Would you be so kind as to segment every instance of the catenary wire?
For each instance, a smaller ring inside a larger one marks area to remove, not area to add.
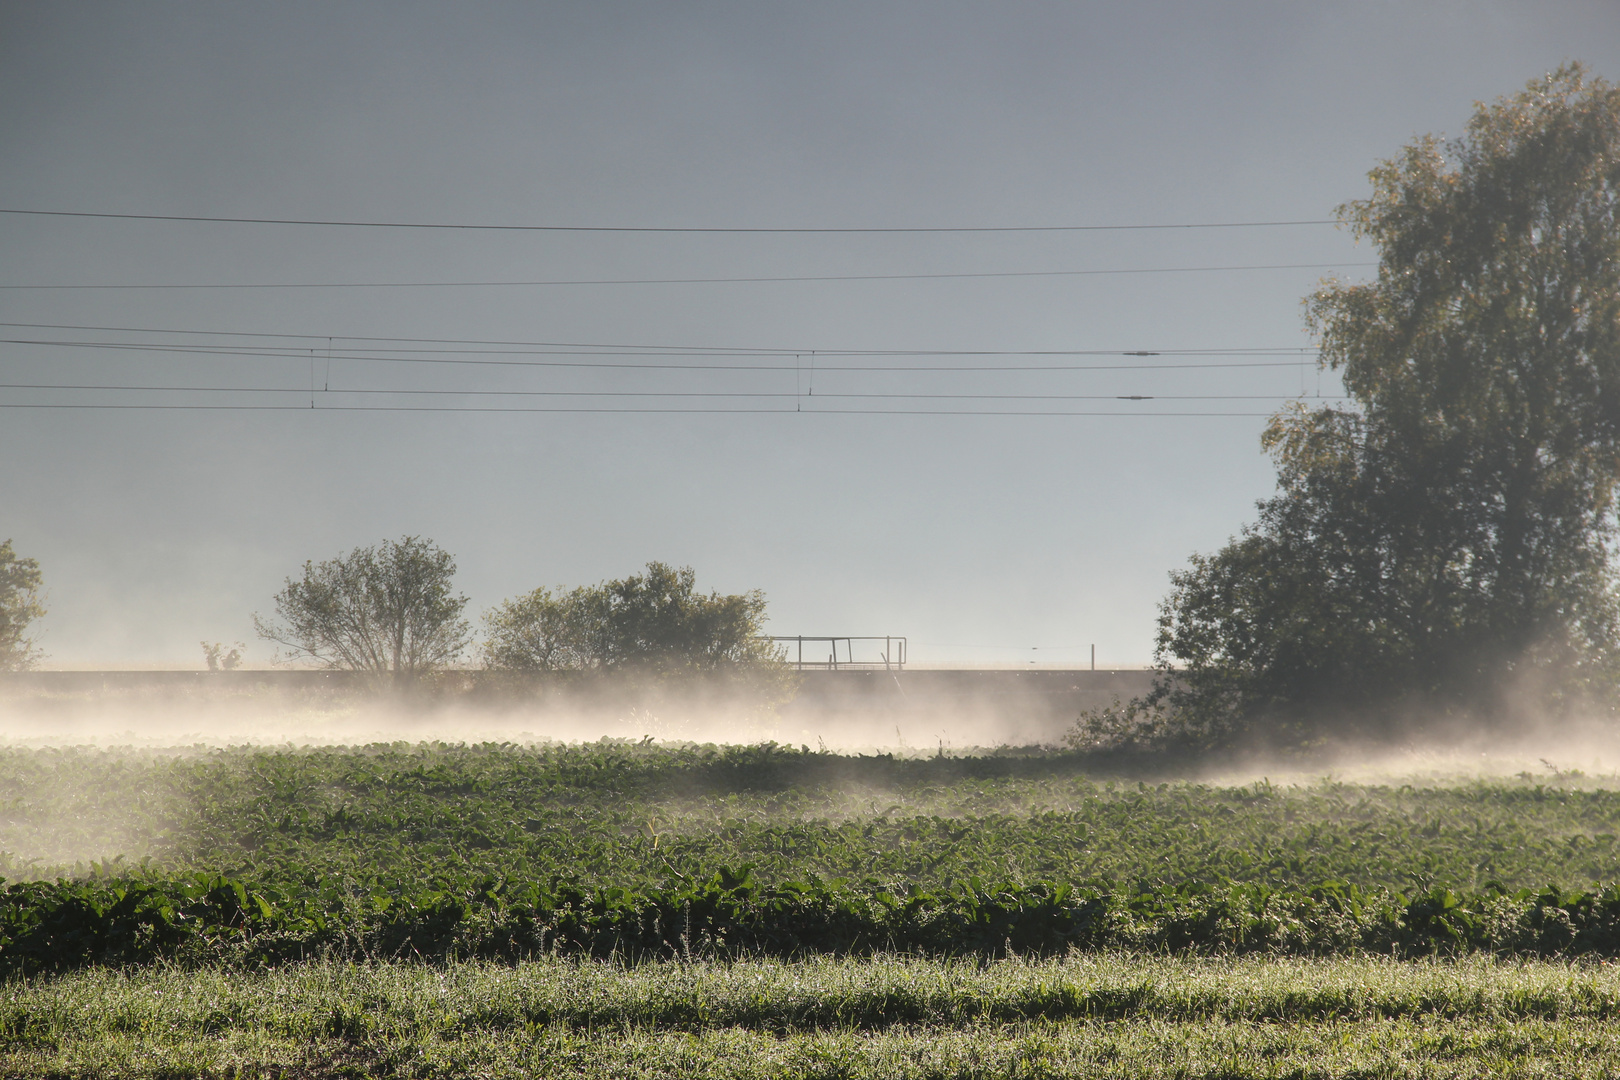
[[[373,387],[344,388],[323,388],[318,394],[547,397],[610,397],[791,399],[978,400],[1117,400],[1121,401],[1174,400],[1293,400],[1298,394],[1007,394],[1001,393],[831,392],[814,395],[783,391],[750,392],[742,391],[665,391],[503,390],[399,388]],[[250,387],[11,383],[0,383],[0,389],[89,391],[248,394],[310,394],[308,387]],[[1341,395],[1310,400],[1348,400]]]
[[[1146,412],[1043,410],[931,410],[739,408],[512,407],[484,406],[388,406],[191,404],[0,403],[0,409],[167,411],[245,411],[443,413],[536,413],[760,415],[941,416],[1034,416],[1073,417],[1231,417],[1264,418],[1274,414],[1265,412],[1164,411]]]
[[[36,217],[266,225],[517,232],[703,234],[926,234],[949,233],[1026,233],[1193,230],[1339,225],[1337,219],[1265,220],[1232,222],[1140,223],[1105,225],[928,226],[840,227],[742,227],[613,225],[540,225],[314,219],[151,214],[0,208],[0,214]]]
[[[1364,261],[1280,264],[1264,264],[1070,270],[919,273],[611,279],[353,282],[187,283],[108,283],[0,284],[0,291],[114,290],[252,290],[520,287],[601,286],[637,286],[694,284],[856,282],[1067,277],[1372,267],[1378,263]]]
[[[817,364],[817,372],[941,372],[1128,371],[1298,367],[1300,360],[1219,361],[1196,363],[935,365],[919,364]],[[403,364],[623,370],[701,370],[776,373],[795,370],[784,363],[772,365],[754,364],[673,362],[633,363],[620,360],[599,363],[585,360],[523,360],[433,356],[400,356],[362,355],[345,351],[340,358],[349,361]],[[0,338],[0,344],[60,347],[187,356],[209,356],[250,359],[308,359],[310,350],[275,350],[135,343],[76,342],[42,339]],[[1029,355],[1020,353],[906,353],[898,355]],[[770,353],[764,358],[782,360],[801,354]],[[865,355],[834,352],[835,356]],[[1074,355],[1070,353],[1054,353],[1049,355]]]
[[[646,352],[724,354],[739,353],[780,356],[879,356],[926,355],[996,356],[1099,355],[1116,356],[1197,355],[1294,355],[1317,352],[1314,347],[1286,346],[1204,349],[1080,349],[1052,350],[848,349],[695,345],[643,345],[611,343],[550,342],[494,339],[437,338],[317,333],[220,330],[81,324],[66,324],[0,321],[0,327],[73,330],[189,336],[274,338],[316,341],[352,341],[418,344],[517,346],[538,349],[628,349]]]

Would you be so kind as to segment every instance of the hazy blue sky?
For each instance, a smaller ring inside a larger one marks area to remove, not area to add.
[[[1210,355],[1310,347],[1298,302],[1324,274],[1360,275],[1373,254],[1331,227],[1095,232],[731,235],[386,230],[0,216],[0,285],[304,284],[932,274],[1273,266],[1293,269],[857,281],[262,289],[0,289],[0,403],[303,405],[288,411],[0,409],[0,536],[41,562],[51,595],[44,644],[55,666],[199,664],[198,639],[248,640],[250,661],[268,660],[249,619],[303,562],[403,534],[428,535],[456,554],[472,612],[538,585],[594,583],[658,559],[693,566],[703,587],[766,590],[776,633],[910,635],[913,660],[1078,661],[1095,641],[1100,665],[1147,663],[1168,572],[1235,533],[1273,482],[1257,442],[1266,415],[1291,395],[1335,392],[1293,355]],[[0,4],[0,209],[474,223],[760,227],[1163,224],[1321,219],[1366,190],[1366,170],[1420,132],[1460,132],[1475,101],[1511,92],[1569,58],[1620,78],[1620,6],[1610,2],[628,4]],[[597,356],[574,368],[399,362],[502,357],[407,351],[475,348],[359,337],[693,347],[685,359]],[[782,410],[786,413],[355,412],[334,405]],[[1195,357],[939,355],[938,350],[1201,350]],[[1105,412],[1118,416],[846,415],[830,409]],[[260,389],[234,393],[18,389],[16,384]],[[1136,364],[1139,370],[1010,371],[1029,365]],[[826,357],[840,350],[906,350],[920,355]],[[656,371],[606,363],[731,365]],[[956,365],[995,371],[873,371]]]

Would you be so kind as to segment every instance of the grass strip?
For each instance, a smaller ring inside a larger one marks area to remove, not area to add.
[[[1620,1073],[1620,1026],[1620,976],[1612,966],[1563,962],[1187,959],[1102,955],[1053,961],[977,963],[896,958],[639,965],[547,960],[517,964],[301,964],[256,974],[166,969],[87,970],[55,978],[9,981],[0,991],[0,1071],[9,1076],[515,1076],[834,1077],[1171,1076],[1212,1077],[1599,1076]]]

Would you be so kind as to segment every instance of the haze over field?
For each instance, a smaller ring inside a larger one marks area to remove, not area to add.
[[[910,699],[854,696],[794,702],[773,715],[761,716],[746,703],[703,702],[658,711],[570,711],[535,703],[405,702],[367,695],[175,690],[122,693],[28,693],[0,697],[0,751],[25,753],[58,749],[163,758],[254,746],[285,749],[423,744],[508,744],[512,749],[603,740],[681,745],[765,742],[852,755],[892,754],[905,759],[1061,748],[1075,717],[1032,694],[1016,695],[990,687],[967,693],[920,689],[913,683]],[[1413,730],[1409,738],[1380,745],[1327,743],[1304,749],[1257,749],[1136,761],[1131,775],[1239,785],[1261,781],[1308,786],[1328,782],[1446,787],[1510,777],[1579,789],[1613,789],[1620,777],[1620,737],[1606,715],[1530,723],[1505,731]],[[1104,772],[1114,767],[1103,754],[1090,767]]]
[[[598,582],[657,559],[695,567],[706,587],[765,590],[775,633],[908,634],[914,661],[1084,662],[1094,641],[1100,667],[1146,663],[1167,571],[1231,536],[1274,481],[1256,437],[1286,396],[1337,392],[1313,372],[1298,301],[1323,274],[1362,275],[1373,254],[1330,226],[1025,233],[732,234],[467,232],[0,216],[2,380],[0,535],[41,562],[50,598],[42,643],[53,667],[198,666],[197,640],[250,641],[249,664],[268,661],[249,619],[301,564],[390,536],[429,535],[457,556],[473,612],[537,586]],[[71,7],[5,4],[0,20],[0,209],[363,221],[724,228],[1126,225],[1317,221],[1367,190],[1366,171],[1419,131],[1459,131],[1471,108],[1573,58],[1612,78],[1620,69],[1620,15],[1610,3],[1455,4],[822,5],[800,10],[721,4],[660,8],[624,4]],[[414,349],[529,348],[360,339],[449,339],[598,346],[591,370],[408,363]],[[376,406],[780,410],[785,413],[335,411]],[[88,410],[8,406],[151,403],[288,405],[289,412]],[[741,278],[860,280],[376,287],[380,284]],[[609,368],[604,363],[736,363],[726,349],[770,370]],[[210,387],[206,391],[24,389],[20,386]],[[1111,365],[1108,370],[1013,371],[1047,362]],[[1107,356],[1016,357],[1028,350],[1103,351]],[[1007,411],[1127,414],[1018,418]],[[871,371],[931,365],[991,371]]]

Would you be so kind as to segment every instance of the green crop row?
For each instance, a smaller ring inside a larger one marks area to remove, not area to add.
[[[365,889],[444,891],[486,876],[548,880],[555,877],[640,892],[661,887],[674,872],[698,879],[746,863],[765,884],[846,878],[873,892],[903,882],[940,893],[976,877],[1025,883],[1067,882],[1103,891],[1244,883],[1300,892],[1332,879],[1408,893],[1440,884],[1469,893],[1620,879],[1620,792],[1570,775],[1415,786],[1317,781],[1300,785],[1151,782],[1109,774],[1092,758],[1071,754],[917,758],[840,756],[780,747],[665,747],[605,742],[586,746],[385,746],[307,750],[266,748],[156,752],[0,750],[0,874],[12,879],[82,876],[106,859],[164,876],[218,874],[294,891],[313,879],[351,879]]]
[[[518,958],[552,954],[639,960],[902,953],[936,956],[1050,955],[1095,950],[1322,955],[1366,953],[1400,957],[1486,952],[1514,955],[1620,955],[1620,886],[1578,893],[1491,890],[1462,897],[1440,888],[1412,896],[1330,882],[1308,891],[1275,892],[1262,886],[1184,887],[1114,893],[1054,884],[988,886],[975,878],[946,891],[872,892],[816,880],[763,885],[746,870],[645,891],[486,879],[431,893],[376,893],[339,881],[317,881],[294,893],[221,877],[18,882],[0,891],[0,972],[26,973],[161,959],[272,964],[326,955],[389,959]]]

